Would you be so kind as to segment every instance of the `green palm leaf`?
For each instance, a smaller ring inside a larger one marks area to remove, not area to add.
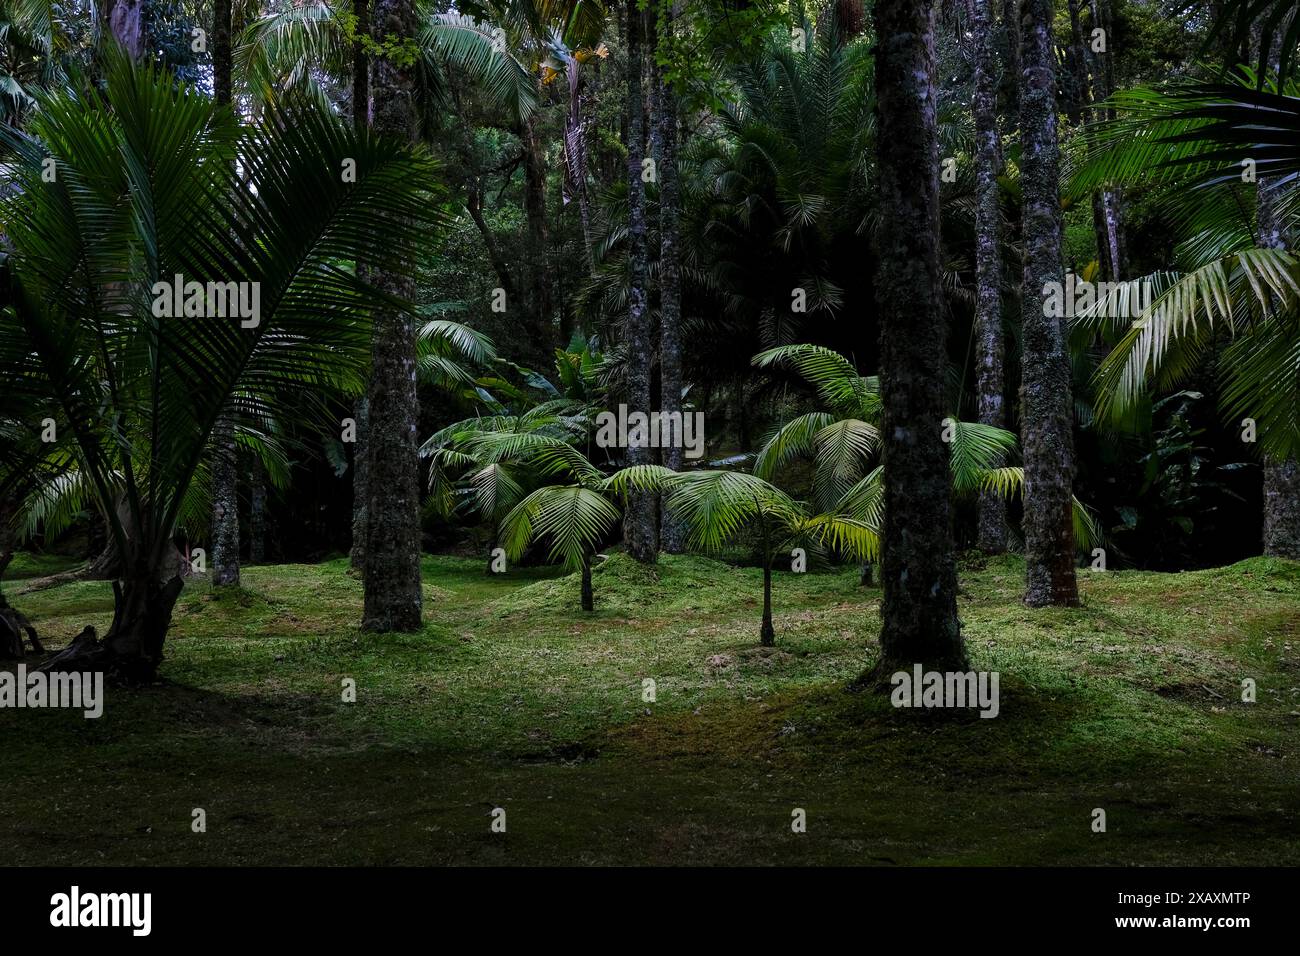
[[[553,561],[561,562],[568,571],[577,571],[619,520],[620,512],[599,492],[579,486],[545,486],[532,492],[510,511],[502,523],[501,540],[512,561],[520,559],[535,540],[550,543],[549,557]]]

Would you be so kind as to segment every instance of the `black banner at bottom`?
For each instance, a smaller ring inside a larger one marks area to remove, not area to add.
[[[869,923],[873,943],[891,937],[891,925],[922,949],[950,938],[1037,939],[1043,934],[1184,941],[1194,935],[1228,944],[1261,932],[1269,939],[1294,927],[1293,871],[1272,869],[969,869],[679,870],[333,869],[9,869],[0,870],[0,897],[6,901],[5,936],[12,942],[30,935],[76,936],[80,942],[154,940],[212,943],[292,939],[295,943],[362,941],[424,931],[481,926],[496,940],[512,927],[536,937],[541,927],[563,925],[585,937],[611,922],[660,932],[679,923],[692,927],[692,934],[759,939],[789,923],[791,929]]]

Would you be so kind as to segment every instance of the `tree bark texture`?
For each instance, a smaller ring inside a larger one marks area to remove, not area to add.
[[[369,459],[369,398],[363,395],[354,404],[354,420],[356,428],[354,448],[353,481],[352,545],[350,553],[350,567],[361,571],[364,567],[367,541],[367,523]]]
[[[1263,549],[1266,556],[1300,559],[1300,461],[1292,457],[1283,461],[1266,457],[1263,463]],[[1256,184],[1257,208],[1257,243],[1263,248],[1286,249],[1288,242],[1284,220],[1278,207],[1280,196],[1276,185],[1261,179]]]
[[[934,7],[928,0],[879,0],[875,7],[878,195],[884,227],[878,236],[879,258],[876,293],[880,314],[882,430],[885,512],[881,568],[882,600],[881,658],[878,676],[906,663],[920,662],[945,669],[964,669],[965,654],[956,604],[956,572],[952,538],[948,448],[942,440],[946,325],[939,256],[939,174],[935,84]]]
[[[628,0],[626,107],[628,118],[627,167],[629,219],[628,255],[630,275],[629,304],[625,340],[628,359],[627,388],[629,409],[649,414],[651,408],[651,368],[653,354],[647,294],[648,254],[645,188],[642,180],[645,134],[645,109],[642,85],[643,60],[642,43],[644,32],[643,17],[634,0]],[[652,495],[634,492],[629,494],[624,520],[624,538],[628,553],[641,563],[653,563],[657,557],[656,498]],[[652,450],[646,444],[628,448],[628,462],[633,465],[653,463]]]
[[[232,422],[224,418],[217,423],[212,434],[212,517],[210,562],[212,585],[222,587],[240,585],[240,535],[239,530],[237,453]]]
[[[413,316],[385,307],[375,308],[371,379],[369,393],[367,504],[363,628],[375,631],[418,631],[422,623],[421,550],[417,421],[419,411],[416,382],[416,330]],[[416,66],[400,66],[388,58],[378,58],[373,65],[373,129],[381,134],[413,141],[418,137]],[[373,7],[374,36],[381,42],[385,36],[414,37],[418,21],[413,0],[377,0]],[[415,299],[415,284],[410,278],[385,271],[381,263],[371,265],[370,280],[385,292],[407,301]]]
[[[677,164],[677,97],[657,63],[654,69],[655,94],[654,139],[656,144],[659,193],[659,287],[660,309],[659,345],[660,357],[660,410],[667,415],[682,412],[683,364],[681,329],[682,296],[680,235],[681,187]],[[681,524],[660,500],[660,548],[669,553],[682,553],[685,549],[686,534]],[[681,471],[684,464],[684,449],[680,441],[675,441],[661,451],[661,464],[676,471]],[[673,19],[665,13],[660,22],[661,35],[672,41]]]
[[[1064,318],[1047,315],[1045,288],[1051,283],[1065,283],[1061,257],[1061,218],[1059,193],[1055,63],[1051,33],[1052,3],[1048,0],[1023,0],[1021,30],[1023,40],[1020,103],[1023,239],[1025,251],[1022,324],[1023,350],[1021,412],[1024,465],[1024,521],[1027,569],[1025,602],[1031,606],[1078,605],[1072,514],[1073,444],[1070,371]]]
[[[266,511],[267,493],[265,468],[259,455],[254,454],[252,458],[250,484],[249,537],[249,560],[251,564],[261,564],[265,562],[266,526]]]
[[[1002,294],[1001,221],[999,175],[1002,165],[996,106],[997,65],[995,55],[991,0],[974,0],[974,28],[976,43],[974,113],[976,129],[977,204],[976,213],[976,379],[979,422],[1001,428],[1006,427]],[[1006,505],[1002,495],[986,489],[979,499],[978,546],[987,553],[1003,553],[1007,548]]]

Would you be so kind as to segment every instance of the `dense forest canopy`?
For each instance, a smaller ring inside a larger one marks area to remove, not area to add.
[[[882,567],[887,628],[956,631],[955,611],[932,607],[917,581],[951,593],[953,548],[1026,553],[1028,603],[1075,603],[1075,569],[1208,567],[1260,553],[1300,558],[1300,269],[1291,254],[1295,170],[1292,8],[1231,3],[1175,7],[1152,0],[948,4],[643,0],[189,2],[4,0],[0,7],[0,114],[3,148],[3,565],[18,546],[79,555],[83,574],[119,581],[114,640],[85,653],[143,655],[152,672],[178,589],[195,572],[235,585],[241,561],[312,560],[347,551],[366,585],[367,628],[418,628],[422,550],[561,564],[588,577],[594,555],[621,540],[636,560],[701,548],[771,570],[792,547],[812,549],[816,561]],[[704,449],[686,457],[680,427],[699,421]]]
[[[887,869],[923,865],[951,896],[950,866],[975,865],[960,894],[999,928],[1051,912],[1053,925],[1242,927],[1286,893],[1259,893],[1251,866],[1300,863],[1300,257],[1300,0],[0,0],[0,863],[94,865],[95,874],[21,873],[8,920],[72,925],[119,871],[159,893],[158,917],[190,921],[208,900],[213,918],[246,933],[320,901],[307,868],[214,892],[172,866],[848,864],[887,872],[873,892],[900,925],[933,924],[933,895]],[[353,904],[323,931],[427,918],[400,895],[425,882],[333,871],[320,888]],[[1107,867],[1088,884],[1006,874],[1006,866]],[[1131,868],[1178,864],[1176,878],[1134,876]]]

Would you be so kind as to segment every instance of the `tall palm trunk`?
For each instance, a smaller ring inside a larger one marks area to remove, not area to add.
[[[1004,133],[1009,134],[1014,133],[1018,126],[1019,104],[1019,89],[1021,68],[1021,45],[1019,0],[1003,0],[1002,13],[1002,33],[1001,44],[1006,52],[1006,66],[1005,73],[1010,81],[1007,86],[1008,98]]]
[[[229,104],[232,100],[232,0],[214,0],[213,16],[212,48],[214,97],[218,103]]]
[[[1051,34],[1052,0],[1025,0],[1023,7],[1020,104],[1023,237],[1025,252],[1022,324],[1023,349],[1021,418],[1024,461],[1024,520],[1027,568],[1026,603],[1032,606],[1078,604],[1072,514],[1073,443],[1070,373],[1063,317],[1048,315],[1045,301],[1049,282],[1063,288],[1057,130],[1055,61]]]
[[[628,254],[630,276],[628,317],[625,335],[628,358],[628,402],[631,409],[649,414],[651,407],[651,374],[652,346],[647,296],[647,229],[642,164],[644,156],[645,114],[642,85],[643,61],[642,48],[643,18],[635,0],[628,0],[626,92],[628,123],[627,162],[629,221]],[[641,563],[653,563],[657,557],[656,502],[654,495],[634,492],[629,494],[624,521],[624,536],[628,553]],[[628,449],[628,462],[634,465],[652,463],[648,442]]]
[[[680,242],[681,190],[677,164],[677,97],[656,62],[654,69],[654,137],[658,158],[660,252],[659,257],[660,328],[659,333],[660,365],[660,410],[668,417],[682,412],[682,403],[681,276]],[[664,504],[660,506],[660,546],[668,553],[682,553],[685,549],[685,530]],[[680,472],[684,463],[684,449],[680,440],[673,440],[662,452],[662,465]],[[660,25],[660,34],[670,45],[673,33],[672,11],[664,10]]]
[[[353,419],[356,427],[352,480],[353,492],[352,541],[350,553],[350,566],[359,571],[364,569],[368,536],[367,521],[369,498],[369,398],[361,395],[354,404]]]
[[[416,328],[412,316],[380,305],[374,312],[371,379],[369,391],[367,541],[365,558],[363,629],[378,631],[413,631],[421,627],[422,601],[420,569],[419,470],[417,431],[418,403],[416,384]],[[377,133],[414,142],[417,138],[417,69],[382,56],[373,63],[373,128]],[[414,0],[376,0],[372,19],[375,41],[407,41],[416,34],[417,22]],[[370,281],[383,291],[407,301],[415,298],[414,281],[386,271],[381,263],[369,263],[367,268]]]
[[[1266,457],[1263,463],[1263,547],[1265,555],[1300,560],[1300,462],[1294,456],[1284,460]],[[1289,243],[1278,203],[1277,185],[1260,179],[1257,184],[1257,242],[1262,248],[1285,249]]]
[[[1094,194],[1092,202],[1095,234],[1102,277],[1108,281],[1118,281],[1126,272],[1126,243],[1123,225],[1123,198],[1120,189],[1102,189]],[[1107,38],[1107,52],[1097,55],[1095,89],[1088,92],[1089,96],[1097,101],[1104,101],[1115,92],[1114,48],[1110,45],[1113,41],[1113,26],[1109,0],[1088,0],[1093,27],[1103,29]],[[1115,109],[1102,109],[1096,118],[1113,121],[1116,117]],[[1087,53],[1081,42],[1080,55],[1086,57]]]
[[[1080,0],[1068,0],[1067,9],[1070,28],[1070,40],[1067,50],[1067,58],[1071,79],[1071,93],[1068,104],[1070,123],[1077,125],[1083,123],[1092,100],[1092,87],[1089,80],[1088,51],[1083,38]],[[1118,276],[1119,262],[1117,238],[1112,230],[1109,213],[1113,204],[1106,190],[1096,190],[1090,199],[1100,280],[1112,281]],[[1097,84],[1100,97],[1105,98],[1104,78]],[[1096,7],[1091,8],[1094,22],[1097,16]]]
[[[1066,53],[1066,58],[1070,79],[1070,95],[1067,102],[1070,123],[1077,125],[1084,121],[1084,110],[1090,105],[1090,92],[1086,54],[1082,31],[1080,12],[1080,0],[1067,0],[1067,11],[1070,28],[1070,41]]]
[[[213,484],[211,526],[211,580],[214,586],[237,586],[240,582],[240,533],[239,528],[237,455],[233,422],[224,416],[214,429],[212,439],[213,456],[212,471]],[[228,105],[232,102],[231,0],[215,0],[213,14],[212,48],[214,97],[218,104]]]
[[[565,118],[563,152],[565,164],[565,188],[566,202],[570,197],[577,200],[586,261],[589,273],[595,266],[595,244],[592,232],[592,219],[590,205],[590,192],[587,187],[588,170],[587,121],[584,109],[588,98],[579,63],[574,59],[569,59],[568,66],[569,103]]]
[[[883,529],[881,658],[876,675],[883,678],[899,666],[919,662],[947,669],[965,669],[965,652],[956,607],[956,572],[952,538],[948,449],[942,439],[946,326],[939,257],[939,174],[935,84],[934,11],[932,0],[879,0],[875,6],[877,157],[881,219],[889,225],[877,235],[880,263],[875,285],[880,313],[882,428],[885,520]]]
[[[524,208],[527,230],[529,305],[532,314],[530,333],[536,350],[542,355],[550,355],[554,346],[552,329],[553,299],[548,251],[549,243],[549,230],[546,218],[546,170],[541,139],[537,127],[538,120],[535,114],[522,125],[521,134],[524,151]]]
[[[590,555],[585,555],[581,570],[581,606],[583,611],[588,612],[594,611],[594,603]]]
[[[240,581],[237,457],[233,426],[228,418],[222,418],[213,429],[211,443],[213,451],[212,476],[211,581],[214,586],[238,586]]]
[[[1001,428],[1005,427],[1004,386],[1004,355],[1001,286],[1002,269],[998,172],[1002,164],[996,112],[996,68],[991,0],[974,0],[974,29],[976,37],[974,117],[976,126],[977,152],[976,265],[977,280],[976,353],[979,422]],[[979,498],[978,546],[987,553],[1003,553],[1007,544],[1005,499],[994,491],[984,491]]]
[[[769,647],[775,645],[775,634],[772,616],[771,589],[772,576],[771,571],[771,558],[767,557],[764,564],[764,590],[763,607],[760,637],[760,645]]]
[[[253,454],[250,483],[249,562],[255,565],[265,563],[266,526],[266,475],[265,468],[259,455]]]
[[[1294,457],[1282,461],[1266,458],[1264,465],[1264,553],[1269,556],[1300,560],[1300,462]]]
[[[364,568],[368,534],[367,523],[369,456],[368,436],[369,432],[369,395],[361,395],[354,403],[353,419],[355,427],[352,478],[353,502],[350,567],[359,571]],[[357,19],[357,39],[353,45],[352,118],[356,130],[368,128],[370,124],[370,65],[369,56],[360,38],[369,32],[369,0],[354,0],[353,11]],[[358,263],[358,274],[365,272]]]

